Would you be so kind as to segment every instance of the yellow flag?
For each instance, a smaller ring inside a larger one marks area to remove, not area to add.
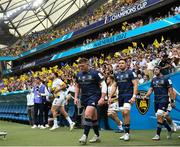
[[[127,54],[129,54],[129,49],[124,49],[122,52],[122,53]]]
[[[50,68],[49,73],[53,73],[52,68],[51,70]]]
[[[131,50],[133,48],[130,46],[128,46],[128,50]]]
[[[159,43],[157,39],[155,39],[153,43],[153,45],[157,48],[159,48]]]
[[[144,49],[144,45],[141,41],[141,45]]]
[[[73,66],[74,67],[78,67],[78,66],[74,61]]]
[[[55,69],[59,68],[58,67],[58,65],[56,65],[52,68]]]
[[[99,63],[102,64],[104,63],[104,60],[100,58]]]
[[[110,60],[111,58],[110,54],[109,56],[108,54],[107,59]]]
[[[122,26],[122,30],[125,31],[126,29],[126,27],[124,26]]]
[[[126,21],[124,22],[123,23],[124,26],[128,24],[127,23]]]
[[[164,37],[162,35],[161,40],[162,43],[164,41]]]
[[[70,69],[70,66],[67,64],[65,67],[65,69]]]
[[[119,51],[118,53],[117,51],[114,55],[114,57],[118,58],[120,55]]]
[[[81,58],[80,57],[76,60],[77,64]]]
[[[63,71],[61,70],[60,71],[59,69],[58,74],[60,77],[63,73]]]
[[[133,46],[133,47],[137,47],[137,43],[136,42],[132,42]]]
[[[44,67],[42,67],[41,70],[44,71],[47,69]]]

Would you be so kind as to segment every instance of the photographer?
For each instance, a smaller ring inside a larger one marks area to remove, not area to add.
[[[39,124],[40,129],[45,129],[45,127],[43,125],[43,117],[44,105],[44,101],[46,97],[46,95],[47,97],[49,93],[45,85],[44,85],[39,77],[36,77],[35,80],[35,85],[33,89],[34,97],[34,123],[35,123],[32,128],[36,128]]]

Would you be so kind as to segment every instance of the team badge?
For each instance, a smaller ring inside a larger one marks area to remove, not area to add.
[[[150,99],[148,96],[144,101],[143,98],[147,92],[145,91],[139,91],[137,96],[136,97],[136,106],[140,114],[145,115],[149,108],[150,104]]]

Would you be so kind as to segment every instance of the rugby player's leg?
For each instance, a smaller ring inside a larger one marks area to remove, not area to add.
[[[129,102],[130,99],[128,98],[124,98],[123,108],[122,112],[124,119],[124,128],[125,132],[124,139],[126,141],[130,140],[130,133],[129,135],[130,131],[130,114],[131,104]]]
[[[89,134],[90,129],[92,125],[92,119],[94,114],[95,108],[94,106],[91,106],[87,104],[86,108],[85,109],[85,113],[83,114],[85,114],[84,118],[85,116],[84,125],[84,133],[80,139],[79,140],[80,143],[85,144],[87,143],[87,139]]]
[[[171,104],[168,104],[168,107],[166,112],[165,113],[165,119],[167,120],[168,124],[172,126],[174,132],[178,131],[177,130],[177,124],[173,122],[173,121],[170,116],[170,113],[172,109]]]
[[[166,119],[164,117],[167,112],[168,104],[169,103],[161,103],[163,104],[159,104],[161,105],[159,106],[161,110],[163,110],[164,111],[163,122],[164,127],[166,128],[168,132],[167,137],[167,139],[170,139],[172,134],[172,132],[171,128],[168,123]]]
[[[124,123],[124,128],[125,134],[119,138],[121,139],[119,140],[123,140],[127,141],[130,140],[130,134],[129,136],[130,128],[130,110],[131,106],[129,102],[128,104],[129,99],[124,98],[120,98],[122,99],[119,99],[119,106],[122,112],[123,119]]]
[[[74,128],[75,123],[74,123],[68,115],[68,114],[65,110],[65,109],[64,105],[61,105],[60,107],[60,111],[63,116],[65,117],[68,122],[70,126],[70,130],[71,132]]]
[[[59,108],[60,107],[56,105],[52,105],[51,110],[53,116],[54,122],[53,127],[49,130],[54,130],[58,128],[59,127],[57,121],[57,111]]]
[[[123,124],[121,120],[120,122],[120,118],[119,120],[118,115],[116,111],[108,111],[108,117],[112,118],[116,123],[118,127],[118,129],[117,133],[123,132],[123,129],[122,124]]]
[[[157,140],[155,141],[160,140],[160,136],[162,128],[163,122],[164,111],[158,108],[161,108],[159,107],[159,103],[155,103],[154,107],[155,109],[156,116],[157,120],[157,128],[156,135],[151,139],[153,140]]]
[[[102,141],[100,140],[99,127],[98,122],[97,111],[96,107],[92,108],[94,109],[94,113],[92,117],[92,127],[94,131],[95,134],[92,139],[89,140],[90,143],[98,142]]]

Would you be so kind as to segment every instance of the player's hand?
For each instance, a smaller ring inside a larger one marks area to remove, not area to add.
[[[74,100],[74,104],[77,105],[78,105],[79,101],[78,98],[75,98]]]
[[[173,108],[177,107],[175,105],[175,103],[171,103],[171,107]]]
[[[37,92],[38,95],[41,96],[41,93]]]
[[[98,102],[98,105],[104,105],[105,101],[104,103],[104,98],[100,98]]]
[[[112,103],[112,99],[113,98],[109,97],[108,102],[108,104],[111,104]]]
[[[128,101],[132,104],[135,102],[135,97],[133,97]]]

